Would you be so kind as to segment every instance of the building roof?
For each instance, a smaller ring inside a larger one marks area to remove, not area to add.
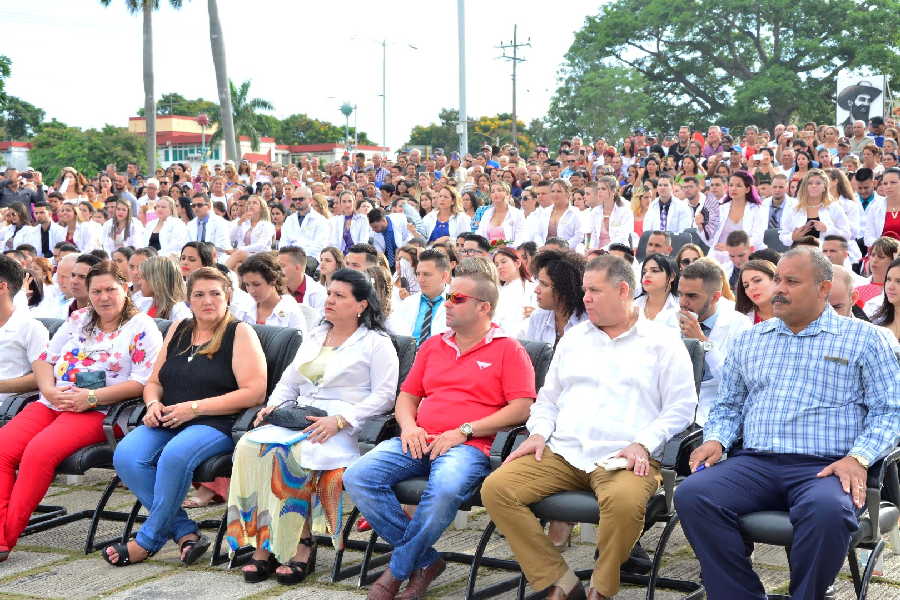
[[[13,147],[18,147],[30,149],[32,148],[32,144],[30,142],[14,141],[0,141],[0,150],[8,150]]]
[[[286,147],[293,153],[308,152],[322,152],[331,151],[337,149],[348,149],[343,144],[335,143],[324,143],[322,144],[290,145]],[[358,145],[353,147],[354,150],[362,150],[388,152],[388,147],[364,145]]]
[[[242,155],[242,160],[247,160],[251,162],[261,161],[268,162],[272,159],[271,158],[270,153],[263,154],[257,153],[246,153]]]

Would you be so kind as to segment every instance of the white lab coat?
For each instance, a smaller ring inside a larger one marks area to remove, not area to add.
[[[179,218],[173,216],[166,218],[159,232],[160,254],[165,255],[180,255],[181,250],[188,241],[188,229],[186,224]],[[144,230],[142,238],[138,247],[148,247],[150,244],[150,238],[160,220],[154,219],[148,223]]]
[[[314,209],[310,209],[305,216],[301,226],[297,213],[291,214],[285,221],[282,227],[280,247],[300,247],[310,256],[318,258],[323,248],[329,245],[331,238],[331,226],[328,220]]]

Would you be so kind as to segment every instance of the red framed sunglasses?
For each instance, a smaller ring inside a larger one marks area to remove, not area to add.
[[[448,302],[455,305],[459,305],[464,303],[470,299],[482,302],[489,302],[483,299],[472,296],[467,295],[459,292],[453,292],[447,295],[446,300]]]

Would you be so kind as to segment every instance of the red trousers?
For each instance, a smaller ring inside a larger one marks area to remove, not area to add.
[[[97,410],[80,413],[55,411],[37,402],[33,402],[6,425],[0,428],[0,551],[13,548],[36,508],[52,483],[57,466],[66,458],[80,448],[105,441],[102,425],[105,415]]]

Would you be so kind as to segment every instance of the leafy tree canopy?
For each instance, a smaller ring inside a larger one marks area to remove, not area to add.
[[[460,115],[456,109],[443,108],[438,116],[440,122],[414,126],[410,134],[408,145],[423,145],[442,148],[448,152],[458,149],[459,139],[456,130]],[[468,123],[468,153],[477,153],[485,143],[499,145],[512,142],[512,118],[510,113],[501,113],[495,116],[482,116]],[[522,121],[517,120],[517,133],[519,150],[527,155],[536,145],[531,132]]]
[[[197,116],[202,113],[209,115],[211,119],[217,117],[219,110],[218,104],[201,98],[190,100],[178,93],[174,92],[170,92],[162,95],[156,104],[158,115],[172,115]],[[146,115],[143,106],[136,113],[142,117]]]
[[[123,170],[128,162],[136,162],[141,172],[145,170],[144,141],[142,136],[130,133],[126,129],[107,125],[100,130],[94,129],[83,130],[54,121],[43,125],[39,133],[31,140],[30,163],[37,169],[43,172],[48,179],[56,177],[64,166],[71,166],[90,176],[103,170],[107,164],[113,163]]]
[[[24,140],[32,137],[39,129],[45,117],[45,111],[25,101],[13,96],[5,96],[0,101],[0,139]]]
[[[823,2],[816,0],[690,0],[674,3],[667,0],[616,0],[604,6],[598,15],[588,17],[566,56],[560,83],[572,85],[554,98],[558,114],[550,117],[553,124],[577,130],[580,122],[564,109],[587,104],[587,98],[608,87],[611,66],[630,67],[631,74],[618,73],[629,83],[643,77],[643,94],[633,94],[629,99],[640,105],[647,101],[647,117],[652,127],[672,129],[685,122],[700,127],[713,123],[740,125],[754,123],[769,126],[794,119],[829,122],[833,120],[836,77],[841,70],[867,68],[896,77],[900,76],[900,15],[896,0],[846,0],[842,2]],[[615,93],[599,98],[600,106],[620,103],[616,97],[631,88],[619,81]]]

